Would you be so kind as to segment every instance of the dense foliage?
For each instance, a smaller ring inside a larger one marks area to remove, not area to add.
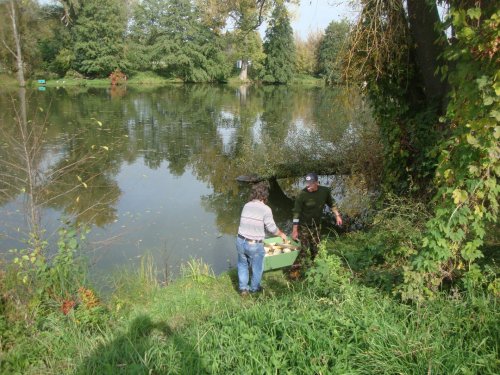
[[[267,30],[264,45],[264,51],[266,55],[264,66],[263,81],[273,83],[287,83],[292,79],[294,71],[295,55],[295,48],[293,36],[293,31],[291,27],[287,9],[283,6],[276,6],[273,12],[271,21]]]
[[[445,52],[447,63],[444,69],[448,74],[451,90],[447,113],[442,120],[449,128],[448,135],[437,145],[439,152],[435,181],[437,191],[434,200],[436,206],[434,218],[428,222],[422,250],[413,262],[415,272],[425,272],[423,281],[414,272],[408,270],[407,281],[414,281],[416,277],[423,291],[433,290],[444,279],[454,279],[463,274],[465,285],[470,288],[487,282],[494,293],[500,293],[498,280],[488,280],[486,270],[478,266],[478,260],[484,257],[483,249],[489,230],[495,230],[498,217],[498,198],[500,191],[497,179],[500,174],[500,147],[498,141],[500,137],[500,85],[498,81],[498,64],[500,60],[498,49],[500,11],[493,6],[453,8],[449,20],[458,38]],[[413,291],[407,289],[408,297],[414,297]]]
[[[124,9],[120,1],[114,0],[91,0],[84,3],[72,31],[74,36],[74,53],[75,57],[74,66],[81,73],[91,77],[104,77],[117,68],[126,69],[126,64],[124,57],[124,35],[126,27],[126,19]]]
[[[95,1],[63,0],[49,4],[35,1],[21,2],[9,1],[0,3],[0,40],[0,71],[11,75],[17,71],[24,73],[27,79],[64,77],[71,78],[105,78],[116,69],[121,69],[129,77],[142,72],[152,72],[168,79],[177,79],[187,82],[225,82],[231,73],[240,73],[240,79],[246,81],[248,76],[257,81],[262,75],[262,66],[265,55],[258,29],[266,19],[272,22],[286,10],[285,4],[296,2],[280,0],[258,2],[243,0],[220,2],[200,0],[155,0],[120,2],[109,0],[99,3]],[[290,73],[285,73],[286,78],[272,79],[277,83],[290,82]],[[15,11],[15,30],[9,14]],[[17,43],[21,46],[20,52],[15,52]],[[288,33],[293,34],[288,20]],[[294,45],[292,40],[289,45],[293,51]],[[293,71],[293,60],[288,63]],[[238,60],[241,67],[236,70]],[[282,24],[281,20],[275,24]]]
[[[297,74],[305,74],[313,76],[318,74],[318,48],[322,40],[323,36],[319,31],[315,33],[309,33],[308,37],[304,40],[297,35],[295,35],[296,56],[295,63],[295,70]]]
[[[428,210],[432,213],[421,234],[404,253],[404,286],[400,289],[403,298],[419,300],[433,295],[445,285],[462,279],[467,288],[485,285],[494,293],[498,294],[498,279],[489,267],[492,259],[486,259],[481,268],[478,262],[484,255],[485,245],[497,228],[499,190],[497,183],[499,169],[498,84],[498,9],[490,3],[471,4],[450,2],[450,8],[444,22],[439,21],[436,3],[409,0],[407,4],[366,0],[363,4],[363,12],[350,39],[351,51],[346,57],[349,77],[357,77],[365,83],[385,146],[385,191],[401,194],[409,194],[428,203]]]
[[[39,19],[41,11],[39,4],[34,0],[18,1],[9,1],[0,2],[0,73],[8,72],[10,69],[15,72],[19,69],[16,65],[17,56],[16,43],[16,35],[13,31],[13,21],[15,21],[20,51],[23,57],[24,75],[29,76],[36,73],[37,67],[41,62],[43,57],[37,47],[40,38],[46,37],[51,32],[44,28]]]
[[[318,49],[318,72],[328,83],[333,84],[340,83],[342,74],[342,59],[341,61],[342,52],[346,47],[350,26],[348,22],[344,20],[341,22],[332,21],[325,30],[325,34],[322,39]]]
[[[131,1],[123,4],[114,0],[105,0],[99,7],[95,1],[62,0],[49,4],[32,2],[16,2],[19,35],[23,52],[17,56],[14,52],[13,31],[6,5],[0,5],[0,20],[4,21],[2,27],[3,42],[0,46],[0,71],[14,74],[18,57],[23,59],[27,79],[64,77],[71,78],[105,78],[116,69],[123,70],[129,77],[142,72],[153,72],[162,76],[192,82],[225,81],[231,73],[238,73],[240,80],[261,80],[273,83],[289,83],[295,74],[322,77],[331,83],[340,82],[336,57],[344,43],[345,34],[349,28],[347,22],[333,23],[328,27],[325,39],[321,30],[303,40],[297,35],[294,41],[287,7],[297,0],[254,1],[236,0],[225,2],[216,2],[204,0],[161,0]],[[268,21],[266,48],[262,43],[258,30],[264,21]],[[264,72],[264,60],[268,66]]]
[[[146,0],[136,6],[133,25],[131,29],[130,58],[136,70],[147,70],[154,71],[166,77],[178,77],[188,82],[224,81],[228,75],[228,70],[223,57],[219,39],[209,28],[198,22],[200,16],[198,10],[193,8],[190,0]]]

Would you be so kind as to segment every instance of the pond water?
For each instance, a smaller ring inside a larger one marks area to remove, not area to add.
[[[96,271],[103,271],[129,264],[135,266],[146,253],[152,256],[158,269],[174,274],[180,265],[191,258],[202,258],[217,274],[236,264],[234,240],[242,207],[247,198],[248,184],[237,183],[236,177],[249,174],[274,175],[283,170],[297,172],[294,177],[278,179],[273,188],[270,202],[278,226],[290,231],[293,196],[302,186],[301,173],[317,164],[342,163],[341,150],[343,144],[352,143],[363,104],[357,95],[329,88],[237,87],[202,85],[181,85],[157,88],[118,87],[111,89],[79,88],[48,88],[44,91],[0,92],[0,176],[0,252],[7,257],[10,248],[23,248],[20,240],[27,232],[26,216],[28,177],[33,181],[34,201],[41,209],[39,219],[52,248],[57,240],[57,229],[66,221],[85,223],[90,229],[85,246]],[[322,175],[321,183],[329,184],[336,178]]]

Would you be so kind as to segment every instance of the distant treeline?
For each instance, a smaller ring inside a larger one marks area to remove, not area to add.
[[[295,34],[290,23],[289,13],[284,1],[250,2],[215,2],[204,0],[89,0],[85,1],[65,0],[49,3],[33,0],[20,1],[7,1],[0,5],[0,74],[18,74],[18,80],[42,78],[103,78],[118,70],[130,77],[139,72],[153,72],[162,77],[177,79],[187,82],[224,82],[231,76],[239,75],[242,80],[250,79],[273,83],[288,83],[295,75],[308,75],[322,77],[331,82],[338,80],[337,56],[345,41],[349,31],[348,22],[332,22],[324,32],[311,33],[305,40]],[[264,41],[257,30],[265,19],[268,24]]]

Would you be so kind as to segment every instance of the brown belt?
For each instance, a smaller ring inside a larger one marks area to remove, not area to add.
[[[249,239],[245,237],[240,234],[237,235],[237,236],[242,239],[243,239],[248,242],[251,243],[261,243],[264,241],[262,240],[257,240]]]

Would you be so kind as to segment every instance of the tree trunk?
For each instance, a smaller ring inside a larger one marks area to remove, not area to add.
[[[446,92],[446,87],[445,83],[441,81],[440,76],[436,74],[436,70],[439,65],[439,56],[442,52],[443,48],[438,42],[440,35],[436,28],[436,24],[440,21],[437,8],[436,3],[423,0],[407,0],[408,14],[411,35],[415,44],[416,61],[419,69],[419,73],[421,77],[427,102],[431,104],[442,106]]]
[[[242,61],[242,67],[240,72],[239,79],[242,81],[247,81],[248,77],[248,60],[244,59]]]
[[[19,33],[17,25],[16,8],[13,0],[11,0],[7,5],[8,14],[11,19],[12,23],[13,36],[15,44],[15,53],[13,52],[16,60],[17,70],[17,76],[20,87],[25,87],[24,68],[24,64],[22,56],[21,45],[21,37]]]

